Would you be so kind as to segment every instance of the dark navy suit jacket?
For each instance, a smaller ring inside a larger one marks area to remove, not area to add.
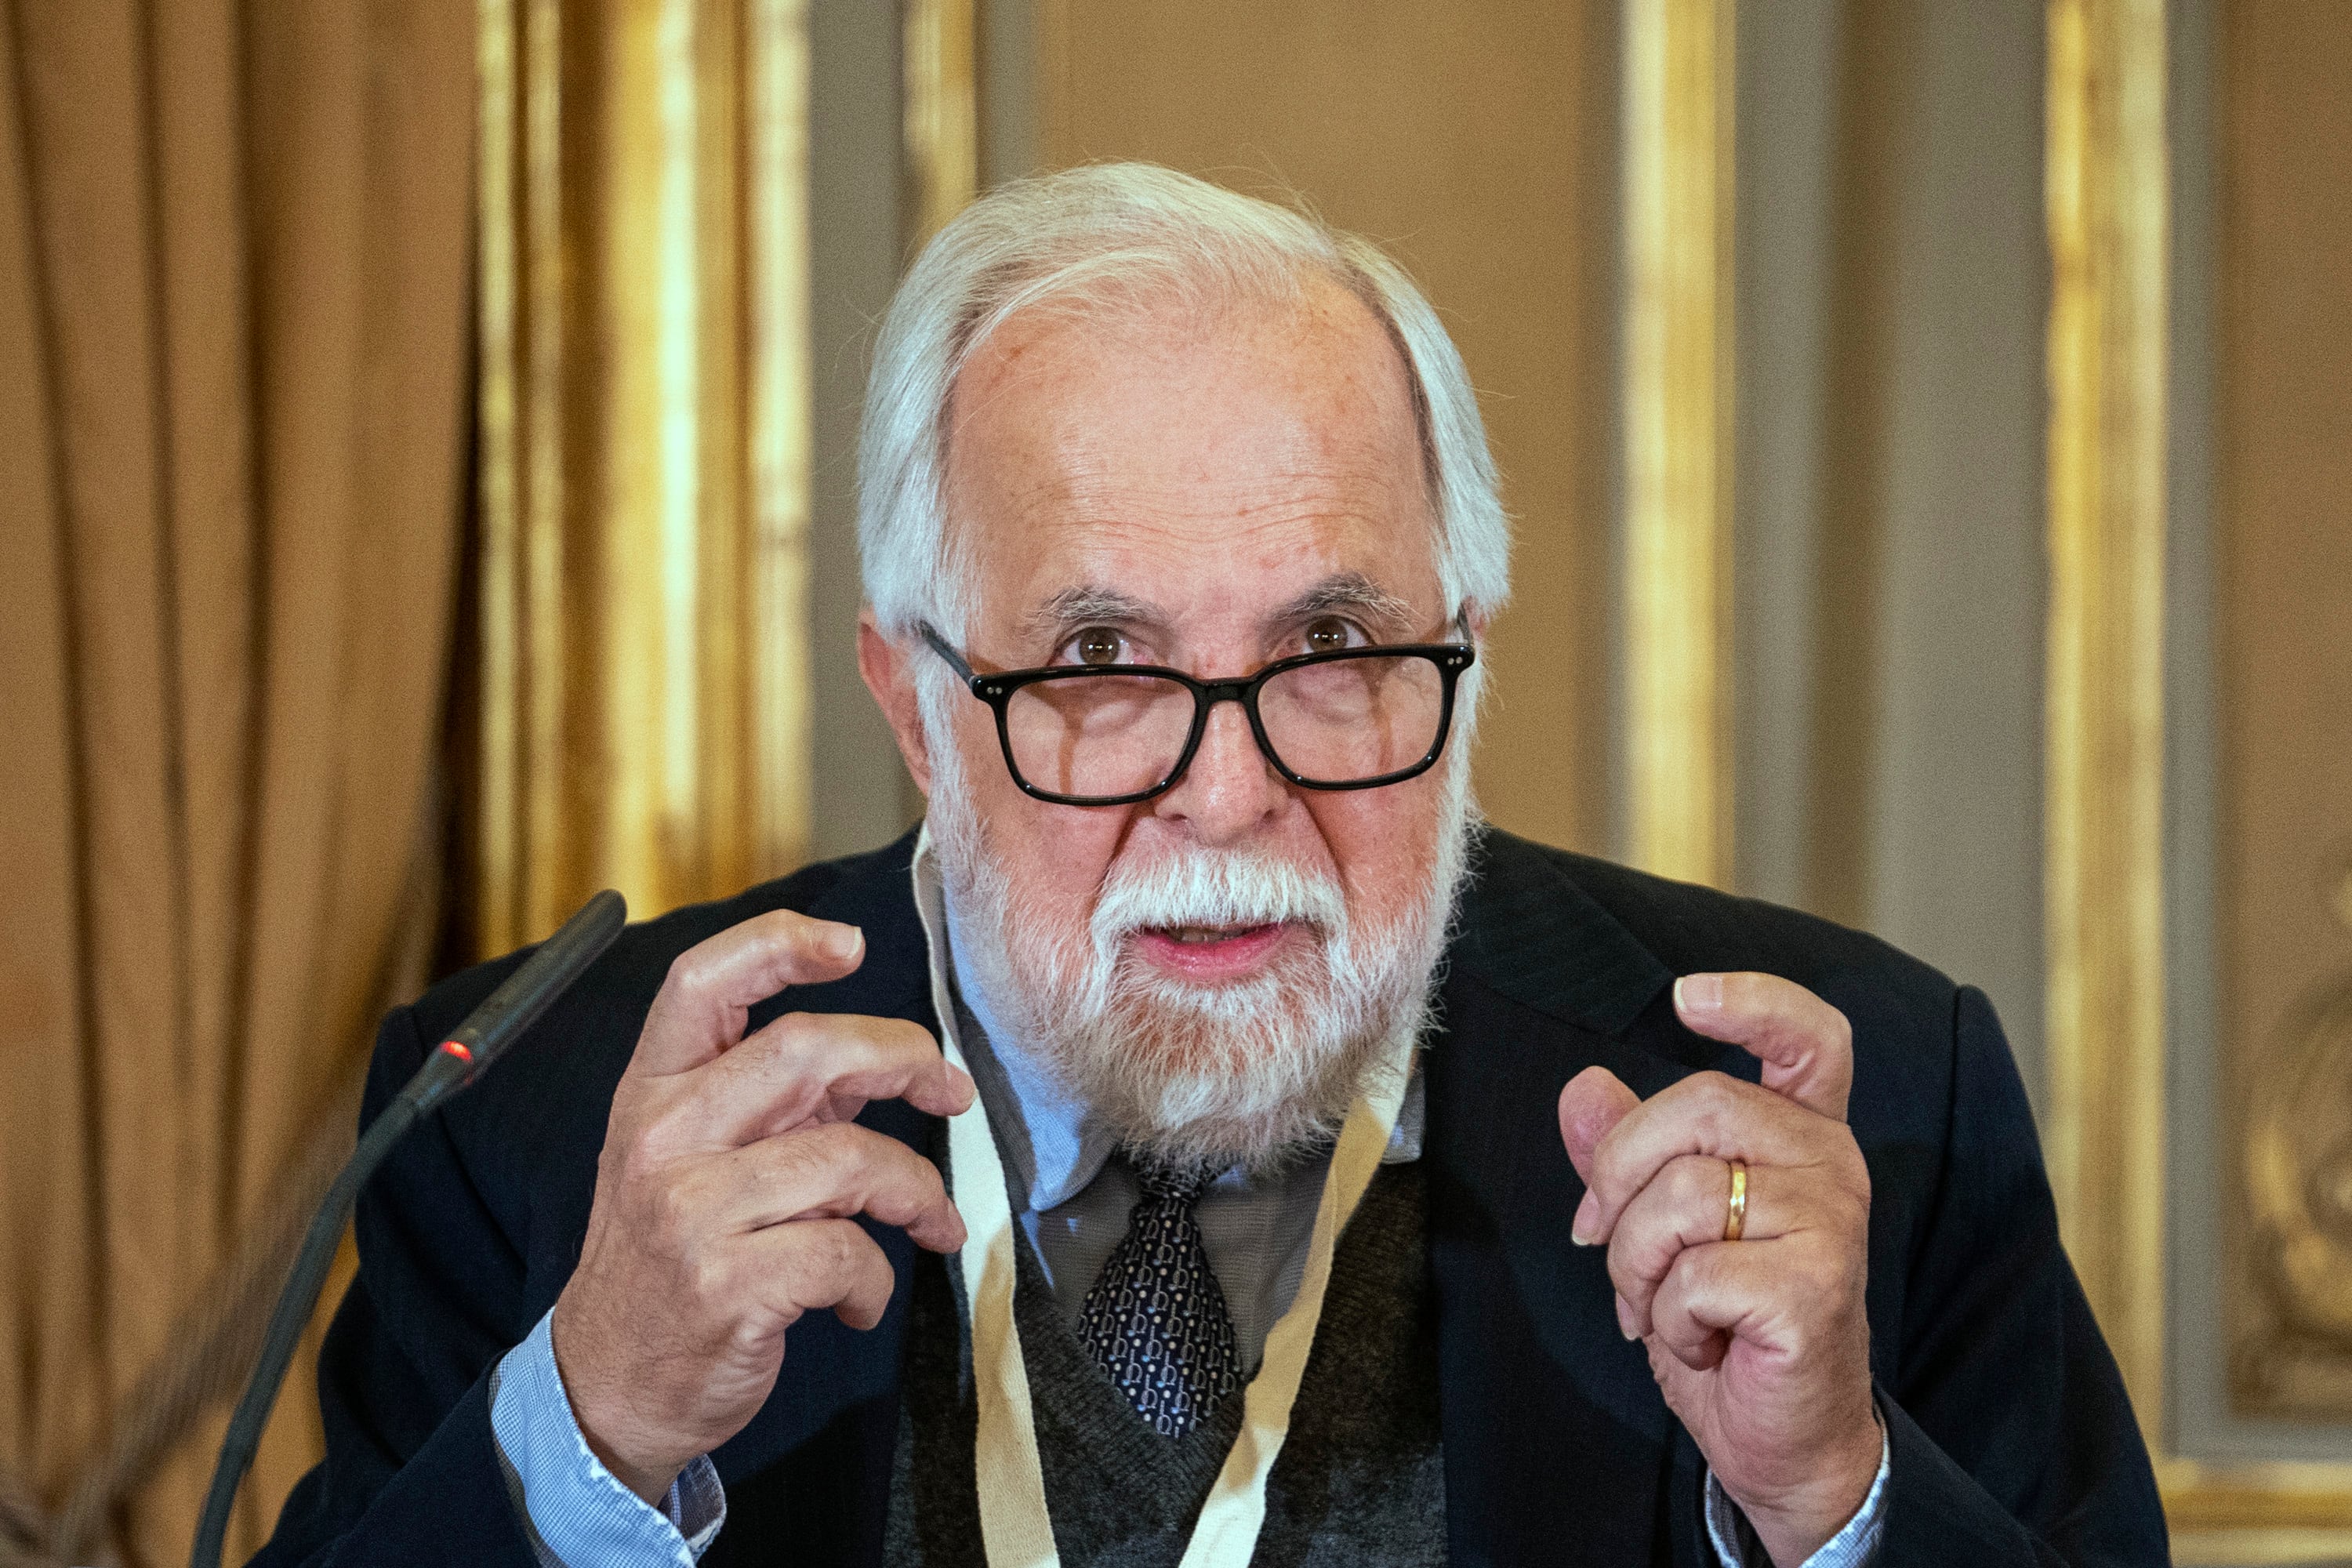
[[[1569,1078],[1597,1062],[1646,1097],[1695,1069],[1757,1075],[1746,1053],[1685,1031],[1671,1011],[1670,979],[1682,972],[1760,970],[1793,978],[1842,1009],[1853,1022],[1857,1061],[1849,1119],[1873,1176],[1867,1297],[1873,1369],[1892,1433],[1891,1492],[1880,1564],[2158,1564],[2167,1560],[2166,1534],[2148,1461],[2116,1372],[2063,1251],[2027,1101],[1988,1000],[1874,940],[1804,916],[1486,833],[1442,988],[1444,1035],[1426,1057],[1429,1244],[1437,1302],[1448,1537],[1454,1563],[1712,1565],[1700,1513],[1704,1459],[1661,1399],[1641,1348],[1618,1335],[1602,1252],[1569,1244],[1580,1186],[1557,1132],[1555,1100]],[[868,958],[852,977],[790,992],[753,1014],[753,1027],[785,1008],[898,1016],[933,1026],[925,946],[909,889],[910,840],[632,928],[482,1084],[411,1137],[373,1181],[358,1211],[361,1269],[326,1338],[319,1374],[328,1458],[297,1487],[260,1563],[532,1563],[496,1456],[486,1396],[491,1367],[556,1301],[582,1247],[611,1096],[670,961],[691,944],[760,911],[786,906],[865,928]],[[704,1563],[879,1564],[894,1439],[912,1244],[878,1227],[900,1288],[882,1325],[859,1334],[818,1313],[792,1329],[779,1384],[760,1415],[713,1457],[729,1493],[729,1520]],[[383,1024],[364,1114],[372,1114],[515,960],[457,974]],[[870,1108],[868,1124],[926,1149],[929,1119],[897,1102]]]

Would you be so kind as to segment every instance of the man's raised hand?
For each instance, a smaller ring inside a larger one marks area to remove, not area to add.
[[[970,1106],[974,1088],[920,1026],[900,1020],[788,1013],[745,1038],[750,1008],[789,985],[830,982],[856,970],[865,952],[856,929],[781,910],[741,922],[678,956],[651,1007],[630,1064],[614,1095],[581,1261],[554,1307],[553,1348],[567,1394],[583,1435],[605,1467],[641,1497],[657,1501],[684,1466],[740,1431],[770,1394],[784,1355],[786,1330],[806,1311],[827,1309],[859,1330],[879,1322],[894,1287],[889,1262],[854,1215],[903,1227],[917,1244],[941,1253],[960,1247],[966,1233],[935,1165],[899,1142],[853,1122],[868,1101],[898,1098],[932,1115],[956,1115]]]
[[[1558,1107],[1564,1142],[1588,1189],[1573,1221],[1576,1240],[1606,1247],[1621,1330],[1643,1341],[1664,1395],[1778,1564],[1799,1564],[1828,1541],[1861,1507],[1880,1461],[1881,1440],[1873,1408],[1864,1307],[1870,1176],[1844,1120],[1853,1071],[1852,1033],[1844,1016],[1805,988],[1770,974],[1690,974],[1675,984],[1676,1012],[1693,1031],[1743,1047],[1764,1063],[1761,1088],[1717,1072],[1694,1074],[1643,1102],[1605,1068],[1590,1068],[1565,1087]],[[1740,1240],[1726,1241],[1735,1160],[1746,1165],[1746,1213]]]

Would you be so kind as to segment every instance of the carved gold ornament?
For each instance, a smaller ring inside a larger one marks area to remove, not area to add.
[[[2298,1012],[2285,1047],[2258,1089],[2251,1117],[2245,1155],[2249,1201],[2256,1226],[2255,1264],[2285,1329],[2352,1353],[2352,973],[2327,983]],[[2328,899],[2336,915],[2352,931],[2352,864],[2341,870]]]

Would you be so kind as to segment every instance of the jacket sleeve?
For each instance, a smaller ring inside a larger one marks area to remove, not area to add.
[[[2005,1038],[1986,996],[1964,986],[1955,1005],[1949,1133],[1923,1241],[1913,1258],[1893,1387],[1883,1390],[1892,1447],[1890,1504],[1878,1562],[2120,1568],[2168,1563],[2166,1530],[2151,1467],[2118,1372],[2063,1250],[2030,1110]]]
[[[363,1190],[354,1216],[361,1267],[323,1341],[317,1376],[327,1456],[293,1489],[257,1565],[467,1563],[536,1568],[494,1447],[488,1391],[491,1372],[502,1353],[523,1336],[522,1269],[515,1244],[482,1203],[437,1116],[411,1131]],[[380,1030],[362,1115],[363,1126],[399,1090],[423,1059],[424,1047],[413,1013],[404,1007],[389,1015]]]

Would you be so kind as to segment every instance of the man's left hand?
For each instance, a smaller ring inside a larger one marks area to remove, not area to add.
[[[1883,1443],[1874,1410],[1864,1300],[1870,1179],[1844,1118],[1853,1073],[1852,1029],[1843,1014],[1801,985],[1767,973],[1691,974],[1675,983],[1676,1013],[1696,1033],[1739,1045],[1764,1062],[1761,1087],[1717,1072],[1696,1073],[1643,1102],[1606,1068],[1590,1068],[1564,1087],[1559,1107],[1563,1141],[1588,1189],[1573,1222],[1579,1244],[1606,1244],[1621,1330],[1643,1341],[1663,1394],[1778,1565],[1794,1568],[1824,1544],[1860,1510],[1879,1467]],[[1734,1160],[1746,1164],[1746,1212],[1740,1240],[1727,1241]]]

